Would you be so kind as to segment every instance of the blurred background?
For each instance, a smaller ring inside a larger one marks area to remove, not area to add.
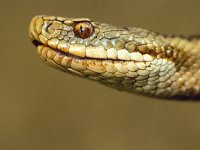
[[[81,1],[73,0],[36,0],[32,1],[22,0],[17,0],[13,1],[5,1],[1,2],[0,14],[1,18],[0,33],[1,52],[0,57],[0,147],[1,150],[104,150],[200,150],[200,103],[196,102],[180,102],[168,100],[160,100],[117,91],[91,81],[83,79],[61,72],[46,65],[39,59],[36,53],[36,49],[29,40],[28,29],[30,21],[33,16],[43,14],[50,15],[74,17],[88,17],[95,20],[112,24],[119,26],[133,26],[147,28],[165,34],[180,34],[187,35],[200,33],[200,1],[196,0],[117,0],[113,1],[105,0],[85,0]]]

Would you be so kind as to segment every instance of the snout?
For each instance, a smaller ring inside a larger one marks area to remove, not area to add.
[[[39,36],[41,33],[43,22],[44,24],[43,16],[35,16],[31,21],[29,29],[29,35],[31,40],[32,40],[34,44],[38,42],[40,41]],[[36,40],[37,42],[35,42]]]

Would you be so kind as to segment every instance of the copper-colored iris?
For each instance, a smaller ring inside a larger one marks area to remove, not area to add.
[[[88,22],[81,22],[77,24],[76,24],[74,28],[74,31],[75,35],[79,37],[84,39],[88,37],[92,34],[93,30],[93,26]]]

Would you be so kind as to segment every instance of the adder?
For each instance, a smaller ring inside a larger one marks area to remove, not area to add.
[[[200,96],[200,40],[196,37],[191,38],[164,36],[146,29],[131,27],[121,28],[109,24],[93,21],[87,18],[68,18],[42,15],[44,16],[35,16],[30,23],[29,33],[32,41],[37,47],[37,51],[40,58],[45,62],[59,69],[79,76],[97,81],[107,86],[121,90],[154,97],[167,98],[194,99],[198,99]]]

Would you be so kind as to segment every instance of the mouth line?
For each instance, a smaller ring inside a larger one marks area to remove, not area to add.
[[[36,40],[32,40],[32,43],[37,47],[41,45],[44,45]]]
[[[51,48],[50,46],[42,44],[42,43],[36,40],[33,40],[32,43],[37,47],[42,45],[42,46],[50,48],[52,50],[53,50],[58,53],[64,56],[70,57],[75,59],[84,60],[95,60],[106,61],[104,60],[109,61],[115,61],[122,62],[126,62],[129,60],[123,60],[113,59],[109,59],[95,58],[85,57],[81,57],[65,52],[58,49]]]
[[[40,42],[36,40],[33,40],[32,42],[36,47],[41,46],[47,47],[56,52],[64,56],[65,56],[77,59],[83,59],[81,60],[88,59],[86,57],[82,58],[84,57],[80,57],[73,55],[72,54],[61,51],[62,50],[52,48],[47,45],[44,45]]]

